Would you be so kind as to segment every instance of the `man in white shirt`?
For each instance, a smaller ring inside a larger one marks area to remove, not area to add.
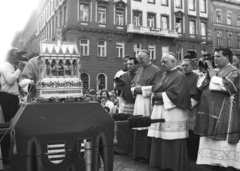
[[[0,81],[1,85],[0,100],[1,105],[5,121],[5,122],[9,122],[13,117],[18,110],[19,106],[19,97],[18,99],[19,93],[20,95],[17,80],[19,77],[25,65],[25,62],[21,61],[19,61],[18,54],[16,53],[20,52],[18,49],[14,48],[9,51],[7,55],[6,62],[2,63],[0,67],[0,76],[1,74]]]

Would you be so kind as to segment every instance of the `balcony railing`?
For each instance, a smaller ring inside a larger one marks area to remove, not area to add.
[[[132,24],[129,24],[127,28],[127,33],[132,33],[145,34],[150,35],[161,36],[168,37],[177,38],[179,37],[178,33],[174,30],[163,29],[159,28],[153,28],[141,26],[136,26]]]

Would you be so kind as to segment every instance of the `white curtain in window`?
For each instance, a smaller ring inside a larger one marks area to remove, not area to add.
[[[168,52],[169,52],[169,47],[167,46],[162,46],[162,55]]]
[[[177,8],[181,8],[182,6],[182,0],[175,0],[176,6]]]
[[[195,22],[193,21],[189,21],[189,30],[190,34],[195,34]]]
[[[231,24],[232,20],[232,14],[231,13],[227,13],[227,24]]]
[[[155,58],[155,50],[156,52],[155,48],[156,50],[155,45],[149,45],[148,48],[150,55],[150,59],[154,60]]]
[[[176,29],[177,33],[182,33],[182,19],[178,18],[176,18]]]
[[[102,7],[98,8],[98,22],[104,24],[106,24],[106,8],[100,8]]]
[[[118,42],[116,43],[117,57],[123,57],[124,53],[124,43],[120,42]]]
[[[133,24],[136,26],[141,26],[141,13],[137,12],[134,12],[133,20]]]
[[[136,58],[138,53],[141,49],[141,44],[134,44],[134,55]]]
[[[81,21],[85,21],[88,22],[89,20],[89,7],[90,6],[81,4],[80,7],[80,17]]]
[[[168,17],[164,16],[162,16],[162,29],[168,29]]]
[[[161,0],[161,4],[166,5],[167,5],[167,1],[169,0]]]
[[[155,16],[151,14],[148,16],[148,26],[151,27],[155,27]]]
[[[124,17],[123,16],[123,12],[121,11],[117,11],[116,16],[116,25],[122,25],[120,26],[124,25],[123,21]]]
[[[206,36],[206,23],[201,23],[201,34],[202,36]]]
[[[155,0],[148,0],[149,3],[155,3]]]
[[[206,0],[200,0],[200,11],[202,12],[206,12]]]
[[[188,2],[189,8],[190,10],[194,10],[195,7],[194,0],[189,0]]]
[[[221,22],[221,11],[216,11],[216,16],[218,24],[219,23]]]

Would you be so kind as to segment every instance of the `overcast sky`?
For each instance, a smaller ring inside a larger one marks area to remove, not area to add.
[[[0,28],[0,60],[1,62],[4,58],[8,49],[11,47],[11,43],[17,31],[21,31],[23,29],[29,18],[34,9],[36,9],[39,4],[40,0],[3,0],[1,1],[0,14],[0,19],[1,23]]]

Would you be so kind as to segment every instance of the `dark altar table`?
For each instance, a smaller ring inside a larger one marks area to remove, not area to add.
[[[106,112],[99,103],[83,102],[60,102],[58,103],[24,103],[19,110],[13,119],[10,126],[11,144],[10,155],[11,153],[11,171],[53,171],[51,170],[66,171],[85,170],[85,158],[84,154],[83,143],[87,141],[92,143],[92,171],[97,171],[99,167],[100,155],[104,162],[105,171],[113,171],[113,149],[114,121]],[[103,144],[106,147],[95,147]]]

